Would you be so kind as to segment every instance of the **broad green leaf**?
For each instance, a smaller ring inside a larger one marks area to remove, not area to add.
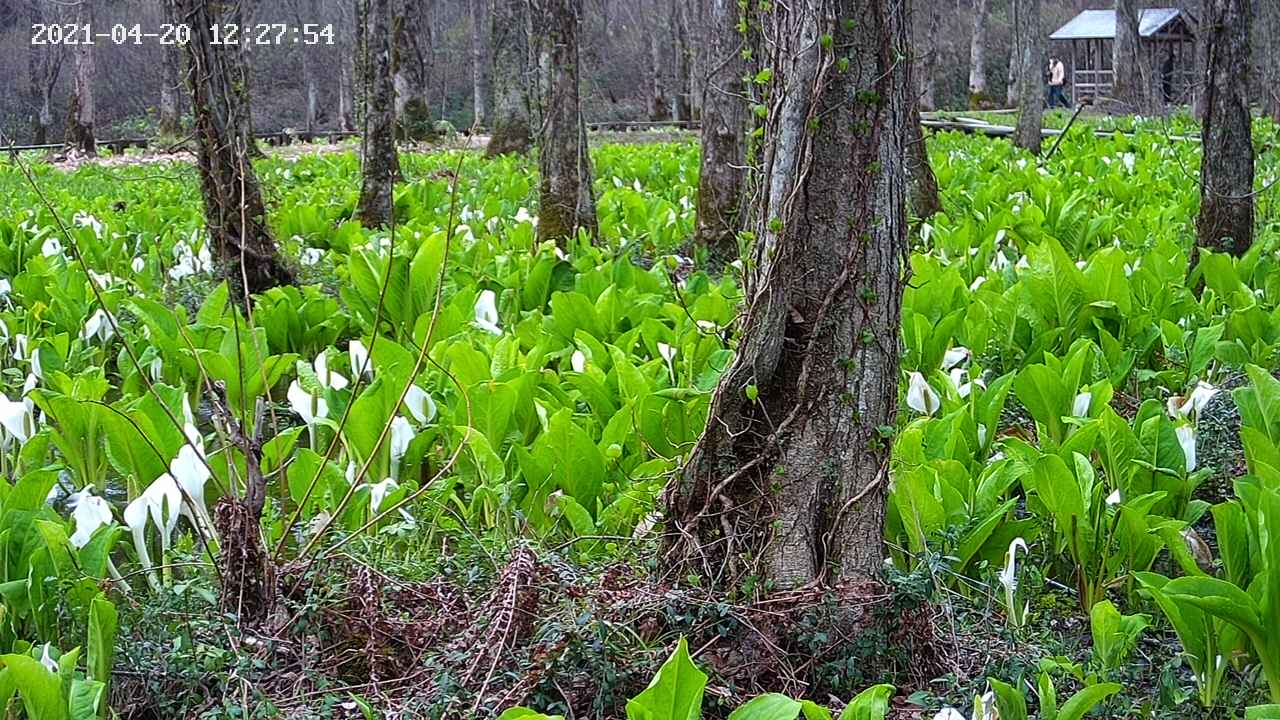
[[[626,704],[626,713],[628,720],[698,720],[701,715],[701,707],[707,676],[694,665],[688,651],[687,641],[681,636],[675,651],[659,670],[647,688]]]
[[[878,684],[864,690],[852,699],[840,716],[839,720],[885,720],[888,711],[889,701],[895,691],[894,685]]]
[[[730,714],[729,720],[795,720],[801,712],[801,703],[786,696],[776,693],[772,693],[757,696]]]

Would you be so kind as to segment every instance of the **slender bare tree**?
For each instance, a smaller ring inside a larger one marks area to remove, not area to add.
[[[1259,0],[1258,15],[1260,22],[1260,38],[1263,44],[1263,53],[1261,86],[1263,90],[1263,113],[1272,118],[1275,122],[1280,123],[1280,0]]]
[[[160,46],[161,62],[160,95],[158,114],[158,130],[161,136],[168,138],[174,138],[180,134],[180,96],[182,91],[181,58],[181,47],[174,42]],[[172,0],[163,0],[161,9],[164,21],[172,25],[176,25]]]
[[[563,242],[576,235],[579,230],[585,230],[595,237],[598,231],[593,187],[593,175],[579,91],[580,63],[579,37],[582,0],[536,0],[541,41],[546,50],[546,71],[548,75],[544,89],[543,114],[539,153],[541,177],[538,234],[540,240],[550,239]]]
[[[773,69],[760,172],[765,192],[753,209],[755,271],[749,279],[743,329],[735,357],[712,398],[707,426],[682,474],[671,482],[665,494],[667,529],[662,563],[672,577],[698,576],[710,587],[737,587],[748,576],[783,589],[836,580],[874,578],[881,570],[890,442],[883,429],[894,425],[899,387],[900,311],[907,254],[904,149],[911,121],[906,22],[902,0],[794,0],[753,16],[768,41],[760,62]]]
[[[670,118],[671,113],[664,81],[668,71],[668,66],[663,50],[663,38],[670,33],[670,20],[664,12],[659,12],[658,4],[667,5],[663,0],[650,0],[646,7],[649,20],[647,31],[648,35],[649,62],[647,69],[648,118],[652,121],[662,121]]]
[[[748,66],[743,58],[744,34],[739,26],[743,17],[738,0],[709,0],[707,23],[702,32],[709,74],[705,82],[702,103],[702,135],[696,237],[696,241],[710,250],[723,263],[738,257],[737,235],[744,223],[742,208],[746,167],[746,136],[748,121],[747,91],[743,81]]]
[[[989,104],[988,85],[986,67],[987,42],[988,0],[973,0],[972,34],[970,40],[970,63],[968,89],[970,108],[977,108]]]
[[[490,29],[491,18],[488,7],[490,0],[468,0],[471,22],[471,38],[473,93],[474,126],[478,128],[488,128],[489,116],[492,99]]]
[[[74,69],[74,93],[69,109],[65,138],[65,144],[87,155],[96,155],[97,146],[95,135],[95,94],[96,72],[94,43],[81,42],[73,45]],[[78,24],[94,25],[95,0],[80,0],[76,5],[75,19]]]
[[[1140,12],[1136,0],[1114,0],[1116,24],[1112,63],[1114,74],[1113,98],[1122,103],[1131,111],[1144,112],[1151,108],[1151,73],[1142,50],[1139,35]]]
[[[1045,66],[1044,39],[1040,28],[1041,0],[1013,0],[1012,7],[1014,18],[1014,45],[1013,54],[1019,61],[1019,69],[1016,75],[1017,83],[1017,105],[1019,112],[1014,138],[1014,144],[1035,154],[1040,152],[1042,140],[1042,125],[1044,102],[1044,87],[1041,75]]]
[[[919,104],[922,109],[933,110],[937,108],[937,86],[940,46],[940,35],[943,8],[939,2],[924,2],[927,21],[924,46],[918,56],[920,60],[917,64],[919,71],[916,75],[920,93]]]
[[[1207,33],[1208,84],[1205,90],[1205,114],[1202,127],[1201,202],[1197,224],[1198,246],[1242,256],[1249,248],[1253,239],[1254,205],[1253,188],[1255,165],[1249,97],[1251,54],[1252,10],[1249,0],[1205,0],[1207,15],[1201,22],[1201,32]]]
[[[191,93],[207,233],[221,260],[224,275],[236,294],[243,297],[278,285],[293,283],[293,275],[280,259],[269,228],[256,174],[248,155],[252,141],[243,57],[236,47],[215,43],[210,27],[227,22],[236,9],[227,3],[207,0],[174,0],[177,19],[191,28],[191,41],[185,45],[187,83]]]
[[[362,182],[358,214],[365,227],[383,227],[392,222],[394,181],[401,175],[395,139],[396,120],[392,63],[392,0],[363,0],[360,48],[365,53],[358,63],[363,72],[361,86],[364,93],[362,108],[363,131],[361,141]]]
[[[66,46],[60,43],[54,44],[31,43],[28,47],[29,90],[33,105],[37,108],[32,119],[34,144],[43,145],[47,143],[53,122],[53,93],[60,77]],[[28,8],[29,22],[32,27],[50,22],[57,22],[56,12],[53,18],[45,14],[45,3],[41,0],[29,0]]]
[[[526,152],[532,143],[531,112],[529,91],[535,77],[530,67],[529,38],[529,10],[527,0],[492,0],[493,16],[492,26],[494,71],[493,75],[494,101],[491,136],[485,152],[489,156]]]

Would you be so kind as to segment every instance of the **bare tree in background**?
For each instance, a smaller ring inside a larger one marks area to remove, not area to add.
[[[93,43],[80,43],[73,45],[74,69],[74,93],[69,109],[64,143],[89,156],[96,155],[97,146],[95,135],[95,56]],[[90,25],[94,24],[95,0],[80,0],[76,5],[75,19],[77,23]]]
[[[585,228],[594,238],[598,232],[593,185],[593,175],[579,91],[580,79],[579,35],[582,0],[536,0],[539,34],[546,51],[546,68],[548,76],[544,90],[542,126],[539,139],[540,181],[539,240],[567,241]]]
[[[353,28],[355,24],[350,0],[332,0],[336,3],[339,19],[337,33],[343,47],[352,48],[348,56],[339,61],[338,82],[338,120],[340,129],[347,132],[352,132],[356,129],[355,120],[354,62],[356,53],[354,49],[355,43]]]
[[[1201,32],[1207,34],[1208,85],[1205,89],[1205,114],[1202,127],[1201,204],[1197,222],[1198,246],[1230,253],[1237,256],[1244,254],[1252,243],[1254,215],[1253,189],[1255,162],[1252,140],[1252,118],[1248,102],[1251,50],[1252,11],[1249,0],[1205,0],[1207,15],[1201,22]]]
[[[920,90],[919,106],[927,111],[937,109],[937,96],[936,92],[939,61],[939,36],[943,9],[938,2],[924,2],[927,20],[926,41],[925,46],[919,54],[920,61],[917,65],[920,73],[915,73]]]
[[[394,183],[400,173],[395,137],[396,120],[392,71],[392,0],[362,0],[362,23],[359,29],[363,39],[360,44],[364,54],[359,64],[362,69],[363,111],[363,130],[361,138],[362,182],[358,213],[363,225],[370,228],[388,226],[392,220]]]
[[[701,29],[708,70],[702,102],[702,134],[697,217],[695,241],[710,250],[717,262],[729,262],[738,256],[737,236],[744,223],[742,208],[746,170],[746,136],[748,120],[748,103],[743,79],[749,70],[742,54],[746,39],[739,26],[743,16],[738,0],[709,0],[706,25]]]
[[[686,0],[671,0],[668,15],[672,41],[673,55],[672,69],[673,67],[671,113],[673,119],[690,124],[694,119],[693,101],[691,96],[692,82],[693,47],[689,37],[688,6],[695,4]]]
[[[29,90],[33,105],[38,108],[34,114],[32,125],[34,144],[46,145],[53,122],[52,97],[59,78],[65,54],[64,50],[66,46],[61,44],[28,44],[28,52]],[[29,24],[33,26],[57,20],[56,16],[52,18],[45,16],[45,2],[41,0],[28,0]]]
[[[237,295],[244,297],[278,285],[293,283],[293,276],[278,256],[276,245],[268,227],[258,181],[248,155],[252,139],[248,118],[249,110],[242,54],[237,48],[214,44],[210,27],[236,16],[234,4],[204,0],[173,0],[177,19],[191,28],[191,40],[185,47],[187,80],[191,93],[207,232],[221,259],[224,275]]]
[[[742,333],[735,356],[712,398],[706,429],[682,473],[669,484],[665,493],[667,533],[661,562],[670,578],[699,577],[708,588],[738,587],[748,576],[783,589],[815,583],[876,578],[881,571],[890,443],[882,429],[894,425],[898,403],[901,304],[907,255],[904,146],[911,121],[906,20],[902,0],[794,0],[753,16],[769,43],[760,63],[773,69],[760,170],[765,190],[753,212],[755,270],[748,283]]]
[[[529,92],[536,74],[530,72],[529,43],[529,10],[527,0],[492,0],[493,15],[492,32],[494,54],[493,61],[494,104],[490,139],[485,154],[491,157],[503,154],[526,152],[532,143],[531,112]]]
[[[1151,106],[1151,74],[1142,51],[1139,35],[1140,12],[1136,0],[1115,0],[1114,7],[1116,22],[1115,37],[1113,48],[1114,89],[1112,95],[1128,109],[1137,112],[1147,111]]]
[[[970,40],[970,63],[968,89],[969,93],[969,104],[971,108],[978,108],[989,104],[987,76],[985,64],[986,60],[988,7],[988,0],[973,0],[972,34]]]
[[[319,89],[314,66],[313,53],[305,46],[300,49],[302,77],[302,83],[304,94],[304,105],[303,128],[306,137],[311,137],[317,129],[317,122],[319,98]],[[316,16],[315,0],[293,0],[292,7],[295,22],[301,27]]]
[[[1263,54],[1261,86],[1264,94],[1262,106],[1264,114],[1272,118],[1275,122],[1280,123],[1280,0],[1259,0],[1258,17],[1260,21],[1260,37],[1263,44]]]
[[[668,104],[667,93],[664,81],[668,69],[663,52],[663,38],[670,30],[670,17],[665,13],[659,11],[658,4],[667,5],[666,0],[649,0],[645,7],[649,18],[648,31],[649,61],[647,71],[648,119],[652,121],[662,121],[671,118],[671,109]]]
[[[1019,61],[1019,68],[1016,74],[1018,119],[1013,140],[1014,145],[1039,155],[1043,137],[1042,126],[1044,102],[1044,87],[1041,75],[1046,64],[1044,48],[1045,41],[1040,27],[1041,9],[1041,0],[1013,0],[1012,6],[1014,17],[1014,55]]]
[[[491,20],[488,7],[490,0],[468,0],[471,20],[471,43],[472,55],[474,127],[487,128],[489,124],[489,116],[492,97],[491,70],[490,24]]]
[[[399,137],[406,139],[421,139],[429,137],[433,132],[428,96],[431,66],[430,57],[433,39],[429,23],[423,19],[434,3],[424,3],[420,0],[396,0],[393,23],[393,50],[392,59],[395,113]]]
[[[182,48],[176,43],[163,44],[160,49],[161,61],[160,95],[158,113],[158,131],[161,136],[167,138],[176,138],[180,133],[180,98],[182,90],[181,59]],[[177,25],[172,0],[163,0],[161,11],[165,22]]]

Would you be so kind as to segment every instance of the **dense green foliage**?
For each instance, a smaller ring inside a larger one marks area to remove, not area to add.
[[[729,359],[742,284],[734,272],[711,278],[680,253],[693,225],[697,148],[674,144],[600,147],[596,154],[602,244],[560,247],[535,242],[536,187],[528,161],[446,153],[404,158],[395,229],[371,233],[352,220],[359,166],[350,154],[260,162],[272,228],[307,284],[266,292],[244,313],[213,278],[192,168],[180,165],[33,171],[39,193],[14,166],[0,168],[0,395],[0,548],[1,699],[17,688],[31,718],[89,717],[102,710],[122,588],[141,602],[194,588],[216,592],[214,505],[243,486],[247,466],[227,424],[261,435],[269,493],[263,535],[276,557],[308,561],[356,544],[421,557],[445,538],[524,537],[594,562],[627,556],[625,540],[647,538],[659,519],[657,497],[703,430],[710,393]],[[1144,632],[1170,624],[1181,641],[1200,703],[1212,707],[1229,678],[1248,702],[1280,701],[1280,650],[1267,629],[1280,624],[1280,547],[1270,531],[1280,515],[1280,307],[1280,224],[1265,194],[1258,243],[1243,259],[1192,250],[1198,148],[1151,125],[1134,136],[1073,133],[1043,166],[1000,141],[940,135],[930,145],[947,212],[919,226],[903,317],[903,415],[892,429],[894,482],[886,531],[897,571],[912,572],[943,558],[947,591],[975,600],[991,592],[1016,638],[1038,614],[1020,577],[1028,570],[1059,585],[1092,623],[1093,656],[1082,666],[1062,657],[991,691],[1012,708],[1033,683],[1041,719],[1054,717],[1053,673],[1089,692],[1055,716],[1078,717],[1109,694]],[[1203,467],[1200,426],[1229,394],[1238,408],[1243,467]],[[1280,170],[1280,161],[1264,153],[1258,169],[1262,185]],[[799,702],[779,697],[775,716],[799,713]]]

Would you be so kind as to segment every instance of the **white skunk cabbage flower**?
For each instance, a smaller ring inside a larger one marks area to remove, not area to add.
[[[51,656],[51,643],[46,642],[42,649],[39,661],[49,672],[57,674],[59,671],[59,665],[56,659]]]
[[[421,425],[431,422],[437,415],[437,407],[431,396],[416,384],[410,386],[404,398],[404,406],[416,422]]]
[[[1188,396],[1184,398],[1179,396],[1170,397],[1167,402],[1167,409],[1170,416],[1174,419],[1188,419],[1194,424],[1197,420],[1200,413],[1214,396],[1219,392],[1219,388],[1200,380]]]
[[[1190,425],[1182,425],[1175,428],[1175,433],[1179,443],[1183,451],[1185,459],[1186,472],[1190,473],[1195,470],[1197,466],[1196,445],[1196,432],[1194,427]]]
[[[677,352],[676,348],[662,342],[657,342],[657,350],[667,366],[672,383],[675,383],[674,359]]]
[[[59,240],[55,237],[50,236],[42,243],[41,252],[44,257],[52,257],[62,254],[63,248]]]
[[[998,574],[998,578],[1005,591],[1005,604],[1010,623],[1015,627],[1022,626],[1029,604],[1019,609],[1016,603],[1016,592],[1018,583],[1016,557],[1019,548],[1025,553],[1030,552],[1023,538],[1017,537],[1010,544],[1007,551],[1005,565]]]
[[[75,523],[75,530],[70,539],[71,544],[78,549],[88,544],[94,532],[99,528],[113,523],[113,516],[110,504],[103,498],[93,495],[91,487],[87,487],[69,497],[69,501],[72,506],[72,518]]]
[[[581,373],[585,370],[586,360],[584,353],[580,350],[575,350],[572,354],[570,360],[571,369],[575,372]]]
[[[1122,502],[1122,496],[1119,489],[1117,488],[1105,498],[1105,504],[1109,506],[1116,506]]]
[[[481,329],[495,335],[502,335],[502,331],[498,324],[499,319],[495,293],[491,290],[484,290],[479,295],[474,306],[475,314],[474,324]]]
[[[517,212],[514,218],[517,223],[522,223],[527,222],[536,227],[538,220],[537,216],[532,215],[526,207],[520,207]]]
[[[171,477],[178,483],[185,495],[181,510],[193,523],[199,523],[210,537],[214,536],[213,524],[204,499],[204,488],[211,474],[204,460],[203,440],[193,425],[187,424],[184,429],[190,441],[181,447],[169,467]]]
[[[304,423],[309,426],[313,426],[317,420],[327,418],[329,409],[327,403],[323,397],[313,396],[305,391],[295,379],[289,386],[286,396],[293,412],[301,417]]]
[[[87,342],[91,342],[95,338],[104,343],[108,342],[115,334],[114,321],[103,308],[98,308],[87,321],[82,331],[82,338]]]
[[[393,477],[397,477],[400,463],[408,449],[409,445],[416,435],[416,432],[408,421],[402,416],[398,416],[391,422],[390,435],[390,449],[392,473]]]
[[[135,274],[139,274],[143,273],[146,267],[146,260],[141,256],[136,256],[131,263],[131,269]]]
[[[323,258],[324,250],[320,248],[309,248],[304,249],[300,255],[300,263],[304,266],[314,266]]]
[[[349,344],[348,350],[352,374],[359,376],[362,372],[367,376],[372,376],[373,371],[372,366],[369,362],[369,350],[360,339],[352,339]]]
[[[154,573],[154,566],[147,547],[145,531],[149,521],[154,523],[160,532],[162,554],[167,555],[182,503],[182,494],[173,477],[166,472],[158,478],[140,495],[127,505],[123,513],[125,524],[130,528],[139,559],[144,568],[150,571],[149,578],[153,587],[159,588],[159,582]]]
[[[1073,402],[1072,415],[1076,417],[1087,417],[1092,400],[1092,396],[1091,392],[1082,392],[1077,395]]]
[[[391,478],[386,478],[380,482],[370,485],[370,513],[376,515],[387,495],[396,490],[399,486],[397,482]]]
[[[965,719],[962,713],[953,707],[944,707],[933,716],[933,720],[965,720]]]
[[[917,372],[911,372],[909,378],[909,384],[906,399],[908,407],[918,413],[926,415],[933,415],[940,408],[941,402],[939,395],[930,386],[921,373]]]
[[[327,352],[321,352],[315,359],[313,363],[313,368],[318,381],[322,387],[334,390],[341,390],[347,387],[349,383],[346,377],[335,371],[331,371],[327,365]]]
[[[944,355],[942,366],[942,370],[949,370],[958,366],[968,360],[971,356],[971,352],[967,347],[960,346],[947,350]]]
[[[24,400],[15,401],[9,400],[7,396],[0,394],[0,426],[3,430],[4,443],[7,447],[10,438],[16,439],[19,444],[25,444],[35,432],[34,412]]]

